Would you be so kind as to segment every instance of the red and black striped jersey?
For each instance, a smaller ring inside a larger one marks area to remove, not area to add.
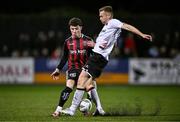
[[[75,38],[69,37],[69,38],[65,40],[64,45],[64,52],[60,62],[57,68],[60,70],[63,68],[67,61],[68,59],[68,70],[75,69],[80,69],[84,66],[88,59],[90,55],[91,53],[92,55],[92,47],[89,47],[87,44],[88,41],[94,41],[89,37],[88,36],[81,34],[83,35],[79,38]]]

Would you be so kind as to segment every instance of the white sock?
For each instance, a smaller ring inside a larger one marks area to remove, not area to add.
[[[57,113],[62,111],[62,107],[61,106],[57,106],[56,110],[54,111]]]
[[[75,112],[80,103],[82,99],[84,94],[84,90],[79,90],[77,88],[74,94],[74,95],[71,106],[70,105],[70,109],[74,112]]]
[[[96,81],[93,80],[94,88],[97,89],[97,86]],[[88,96],[89,94],[90,99],[92,99],[92,96],[91,91],[92,90],[88,91]]]
[[[96,89],[95,88],[91,90],[90,89],[92,98],[96,105],[96,108],[102,108],[100,100]]]
[[[95,80],[93,80],[94,86],[97,91],[97,84]]]

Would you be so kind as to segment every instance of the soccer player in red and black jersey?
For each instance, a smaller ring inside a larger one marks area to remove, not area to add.
[[[55,70],[51,75],[54,80],[60,79],[59,78],[60,70],[63,68],[67,61],[68,61],[68,69],[66,73],[66,79],[67,77],[66,84],[66,88],[63,90],[62,91],[60,96],[59,103],[55,111],[52,115],[53,117],[57,117],[60,115],[63,106],[68,99],[70,94],[75,86],[77,85],[78,78],[81,72],[82,68],[85,64],[92,53],[92,48],[93,48],[95,44],[91,38],[83,34],[82,33],[82,21],[78,18],[73,18],[69,20],[69,25],[71,33],[71,37],[65,40],[64,47],[64,53],[59,64]],[[93,83],[86,83],[88,84],[86,88],[87,91],[89,91],[89,94],[92,98],[96,105],[96,107],[98,107],[102,108],[101,105],[97,92],[95,88],[96,82],[95,84],[95,80]]]

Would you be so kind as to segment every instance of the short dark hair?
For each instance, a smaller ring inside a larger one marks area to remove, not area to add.
[[[82,26],[83,25],[82,20],[78,18],[74,17],[70,19],[69,22],[69,26],[79,26],[77,25]]]

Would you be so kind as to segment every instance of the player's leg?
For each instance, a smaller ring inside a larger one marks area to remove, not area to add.
[[[104,115],[105,113],[102,107],[100,99],[97,91],[97,87],[94,87],[94,89],[91,89],[91,95],[93,100],[96,104],[96,112],[92,114],[94,115],[97,115],[99,112],[100,115]],[[94,86],[96,86],[96,82],[97,81],[93,80]]]
[[[83,70],[82,71],[79,77],[77,85],[77,88],[74,94],[74,95],[71,106],[68,108],[62,111],[62,113],[73,116],[74,115],[76,110],[80,103],[83,97],[85,91],[86,83],[87,82],[91,82],[89,81],[93,79],[90,77],[89,77],[88,73]]]
[[[55,117],[59,116],[65,103],[68,99],[70,94],[72,91],[75,85],[75,83],[77,72],[72,71],[68,71],[67,73],[66,71],[66,79],[67,79],[66,83],[66,87],[61,91],[58,105],[55,111],[55,112],[51,115]]]
[[[105,113],[105,112],[102,107],[101,104],[99,96],[97,90],[96,82],[94,79],[92,83],[91,81],[90,85],[89,83],[86,88],[91,95],[92,99],[96,106],[96,110],[93,114],[94,116],[99,115],[104,115]]]
[[[75,82],[74,80],[67,80],[66,85],[66,87],[61,91],[58,105],[55,111],[55,112],[51,115],[55,117],[59,116],[66,101],[68,100],[69,96],[73,89]]]
[[[75,91],[72,103],[70,108],[66,111],[64,111],[64,113],[70,115],[74,115],[76,110],[79,105],[81,100],[82,100],[87,83],[86,85],[87,82],[92,82],[93,77],[94,79],[100,76],[101,73],[103,68],[105,67],[108,62],[102,55],[95,53],[92,57],[88,58],[90,59],[88,60],[86,65],[84,66],[82,71],[79,77],[76,91]]]
[[[74,80],[67,80],[66,84],[66,88],[63,90],[62,91],[60,96],[60,100],[58,105],[62,107],[63,107],[66,101],[68,100],[69,96],[73,89],[75,82]]]
[[[91,94],[91,90],[87,92],[87,100],[88,98],[91,102],[93,100]],[[97,90],[97,85],[95,80],[93,80],[92,84],[95,89]],[[96,103],[95,102],[95,104],[96,104]]]

